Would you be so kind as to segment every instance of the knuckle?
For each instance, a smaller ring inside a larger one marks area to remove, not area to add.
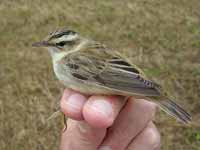
[[[144,134],[146,134],[143,136],[147,137],[146,140],[147,138],[147,142],[150,147],[156,148],[160,147],[160,143],[161,139],[159,132],[153,127],[147,127]]]
[[[80,122],[77,124],[79,137],[81,137],[81,141],[86,142],[87,142],[95,138],[95,136],[92,131],[92,128],[89,126],[84,122]]]
[[[78,127],[77,134],[78,134],[77,136],[79,141],[81,141],[82,145],[86,145],[86,147],[93,145],[95,145],[95,143],[102,140],[105,135],[106,131],[106,129],[100,129],[96,130],[96,129],[88,125],[87,123],[83,122],[79,122],[76,127]]]
[[[149,115],[151,119],[155,116],[157,106],[156,108],[156,105],[153,103],[148,101],[146,104],[146,107],[145,107],[149,113]]]

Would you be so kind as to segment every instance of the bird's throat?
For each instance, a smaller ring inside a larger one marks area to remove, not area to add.
[[[56,62],[60,60],[64,57],[67,56],[68,52],[66,51],[61,52],[57,50],[54,48],[49,48],[48,50],[52,58],[53,62]]]

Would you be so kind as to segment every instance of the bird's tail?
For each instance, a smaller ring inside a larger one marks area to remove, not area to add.
[[[190,123],[192,118],[191,119],[191,115],[187,112],[180,106],[173,101],[169,99],[165,99],[167,100],[162,100],[158,102],[158,104],[160,107],[162,109],[167,113],[172,116],[174,117],[183,123],[186,124]]]

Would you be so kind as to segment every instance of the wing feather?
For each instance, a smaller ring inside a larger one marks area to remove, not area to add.
[[[131,93],[141,95],[152,96],[156,96],[160,95],[159,87],[160,86],[155,83],[151,81],[144,78],[141,74],[140,70],[135,67],[125,60],[119,56],[117,55],[113,56],[113,51],[112,51],[108,49],[104,46],[102,47],[97,44],[93,45],[89,45],[86,50],[88,51],[80,51],[75,53],[71,53],[71,55],[64,59],[68,59],[66,64],[66,65],[70,66],[70,70],[72,75],[77,79],[86,82],[98,85],[117,91],[121,91],[125,93]],[[94,50],[95,46],[99,48]]]

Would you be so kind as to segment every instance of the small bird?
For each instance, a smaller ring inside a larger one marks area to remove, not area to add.
[[[98,42],[85,37],[74,31],[66,28],[67,29],[63,29],[57,30],[51,33],[43,40],[39,42],[33,43],[33,47],[43,47],[47,48],[52,58],[53,62],[53,68],[56,76],[66,87],[80,92],[85,94],[120,95],[127,97],[133,96],[137,98],[144,98],[151,101],[155,103],[163,110],[181,122],[185,124],[191,122],[191,118],[190,114],[185,111],[182,107],[175,103],[163,89],[160,85],[148,79],[145,75],[136,65],[132,64],[129,60],[124,57],[116,50],[108,47]]]

